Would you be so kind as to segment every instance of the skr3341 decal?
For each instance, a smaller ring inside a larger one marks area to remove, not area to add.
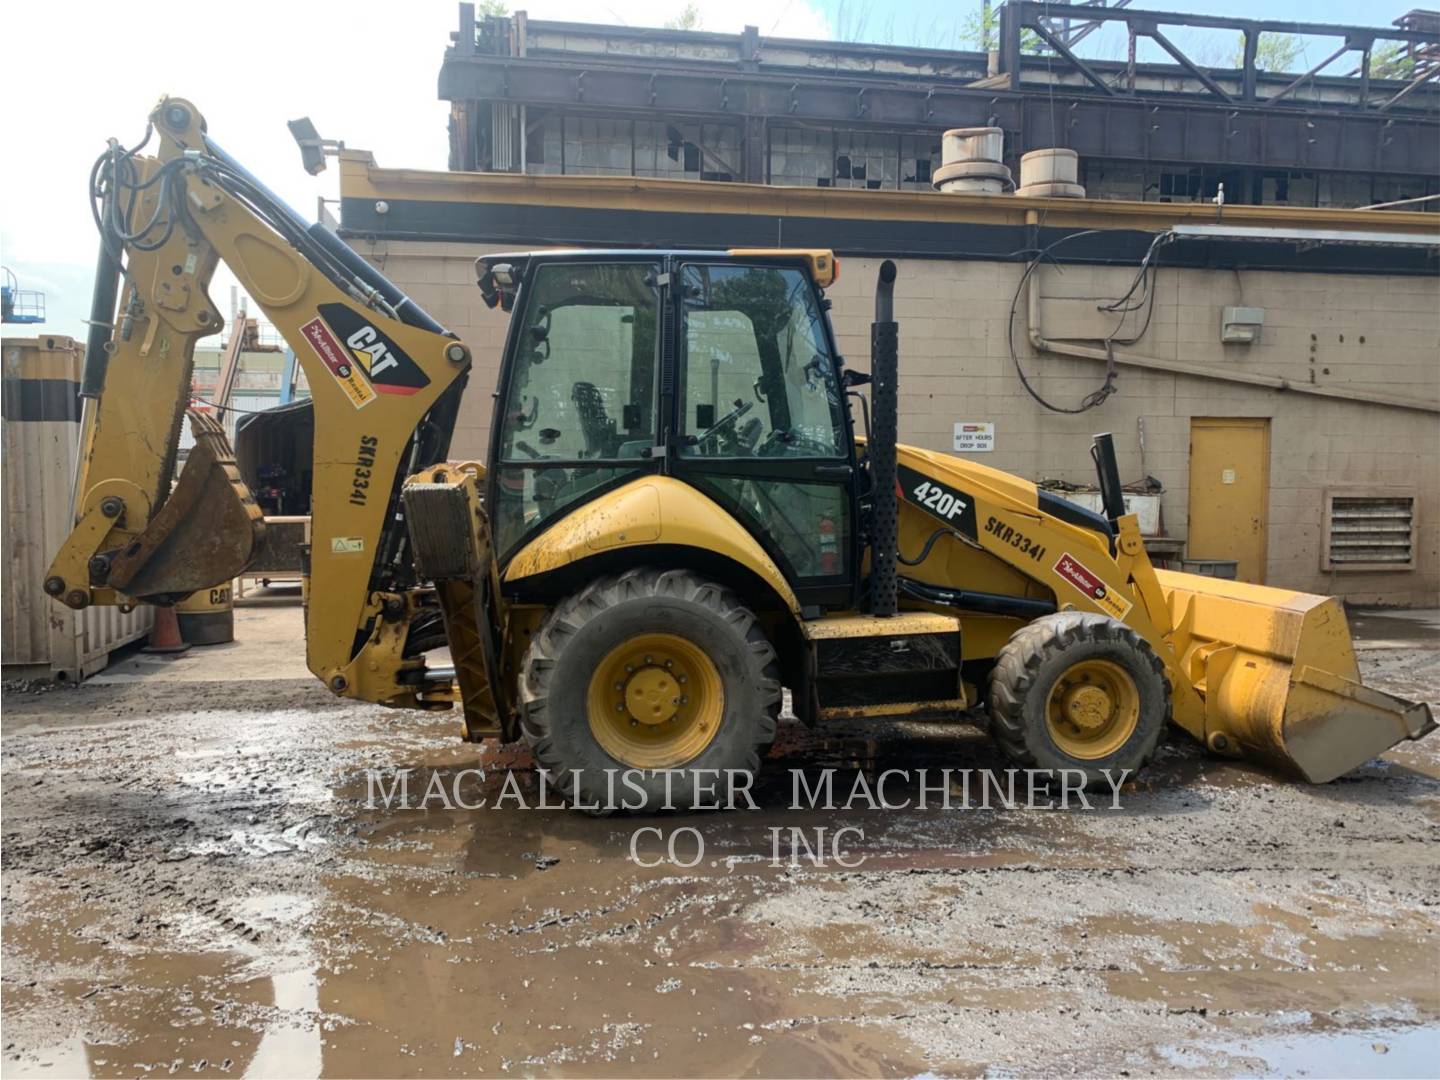
[[[1006,543],[1038,562],[1044,558],[1045,548],[1011,526],[993,516],[987,518],[985,528],[986,532],[994,536],[1002,543]]]

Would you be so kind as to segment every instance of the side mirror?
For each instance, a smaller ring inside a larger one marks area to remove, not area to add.
[[[872,380],[871,374],[847,368],[842,372],[842,386],[846,391],[856,387],[870,384]]]

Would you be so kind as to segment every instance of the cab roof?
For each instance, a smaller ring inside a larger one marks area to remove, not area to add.
[[[839,267],[832,250],[826,249],[776,248],[696,249],[641,248],[561,248],[488,254],[476,259],[477,277],[483,282],[495,266],[514,265],[521,270],[531,262],[616,260],[627,259],[651,259],[662,256],[712,260],[735,259],[739,260],[772,259],[805,265],[816,284],[822,288],[828,287],[837,279]]]

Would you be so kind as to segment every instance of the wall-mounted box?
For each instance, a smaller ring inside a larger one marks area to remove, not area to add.
[[[1258,340],[1264,323],[1264,308],[1253,307],[1227,306],[1222,308],[1221,323],[1221,342],[1229,344],[1252,344]]]

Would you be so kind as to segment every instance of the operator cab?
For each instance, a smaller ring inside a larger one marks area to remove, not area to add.
[[[807,608],[853,604],[859,548],[855,448],[842,370],[822,290],[837,278],[836,260],[829,251],[750,250],[677,252],[571,250],[488,255],[477,261],[477,279],[487,305],[513,312],[500,377],[492,435],[488,504],[501,563],[581,503],[652,472],[685,480],[735,516],[775,560]]]

